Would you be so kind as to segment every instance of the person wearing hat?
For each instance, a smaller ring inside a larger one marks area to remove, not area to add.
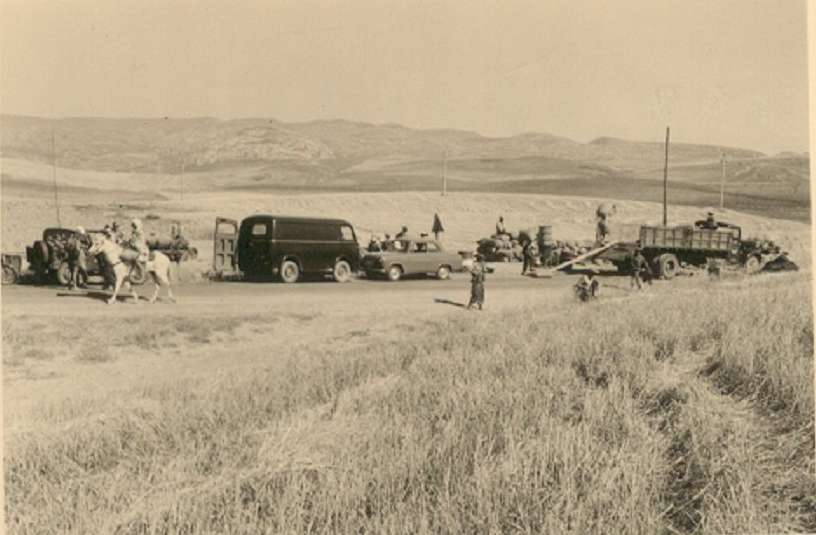
[[[713,212],[708,212],[706,220],[703,222],[702,227],[703,229],[716,230],[718,229],[718,225],[715,219],[715,216]]]
[[[75,290],[78,286],[83,288],[86,287],[87,276],[87,252],[91,245],[89,237],[83,227],[78,226],[75,231],[69,238],[66,243],[65,249],[70,272],[71,273],[69,286],[71,290]]]
[[[147,262],[149,255],[149,251],[144,234],[142,223],[140,219],[136,218],[131,220],[131,237],[128,242],[128,247],[136,251],[138,255],[137,261],[141,262]]]
[[[631,271],[630,288],[634,288],[636,285],[638,290],[642,290],[642,274],[646,275],[646,280],[651,286],[651,270],[646,259],[642,253],[642,250],[639,242],[638,242],[632,256],[631,263]]]
[[[477,252],[474,256],[474,262],[470,269],[471,277],[471,296],[466,309],[470,310],[473,306],[477,306],[479,310],[482,310],[484,301],[484,285],[486,270],[486,266],[482,255]]]

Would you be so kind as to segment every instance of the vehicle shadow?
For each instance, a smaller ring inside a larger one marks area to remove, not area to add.
[[[466,304],[449,300],[447,299],[440,299],[436,298],[438,299],[434,299],[434,302],[438,304],[446,304],[454,306],[461,308],[465,308]]]

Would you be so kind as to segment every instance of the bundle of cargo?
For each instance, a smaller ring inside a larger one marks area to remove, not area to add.
[[[487,262],[508,262],[522,259],[522,250],[518,240],[513,238],[510,234],[501,234],[482,239],[477,242],[477,250],[484,258]]]
[[[175,221],[171,226],[171,234],[172,238],[167,239],[152,237],[146,241],[148,248],[152,251],[158,251],[163,253],[174,262],[181,262],[189,260],[195,260],[197,257],[197,249],[189,244],[188,240],[183,237],[181,224]]]

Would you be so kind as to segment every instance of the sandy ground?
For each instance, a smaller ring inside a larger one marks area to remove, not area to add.
[[[518,276],[518,264],[498,266],[498,271],[488,278],[486,310],[465,312],[463,308],[469,297],[469,277],[455,273],[450,280],[417,279],[397,282],[356,280],[349,283],[311,282],[289,285],[270,283],[236,283],[182,284],[176,288],[180,303],[135,304],[126,301],[110,307],[102,301],[108,294],[98,291],[72,293],[62,289],[27,286],[5,287],[2,294],[4,368],[3,395],[6,432],[22,429],[39,419],[32,416],[67,401],[75,404],[115,391],[129,392],[188,380],[216,381],[231,373],[247,374],[274,361],[277,355],[348,348],[375,341],[422,335],[423,325],[453,314],[486,314],[500,318],[503,311],[523,306],[549,308],[574,303],[570,288],[576,276],[560,275],[546,280]],[[110,353],[107,359],[84,358],[87,337],[98,341],[109,330]],[[623,277],[608,278],[607,295],[622,294],[627,280]],[[177,325],[150,348],[139,343],[139,337],[148,340],[165,325]],[[31,346],[42,349],[46,356],[25,357]],[[15,333],[32,337],[30,342],[16,338]],[[145,296],[153,287],[149,284],[139,291]]]

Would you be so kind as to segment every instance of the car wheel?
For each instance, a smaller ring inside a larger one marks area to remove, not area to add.
[[[450,270],[449,266],[440,266],[437,271],[436,275],[439,280],[446,280],[450,278]]]
[[[71,279],[71,271],[69,266],[67,262],[62,262],[59,266],[55,273],[55,277],[56,281],[59,285],[66,286],[70,285]]]
[[[398,281],[402,277],[403,271],[401,267],[396,265],[393,265],[388,269],[387,276],[389,280],[393,282]]]
[[[291,260],[287,260],[282,263],[280,277],[281,275],[281,280],[285,283],[293,283],[297,281],[300,276],[300,269],[297,263]]]
[[[9,266],[2,266],[2,284],[5,285],[13,284],[17,282],[17,274],[15,270]]]
[[[351,268],[348,262],[344,260],[339,260],[335,265],[333,269],[333,277],[335,281],[343,283],[351,280],[352,274]]]

